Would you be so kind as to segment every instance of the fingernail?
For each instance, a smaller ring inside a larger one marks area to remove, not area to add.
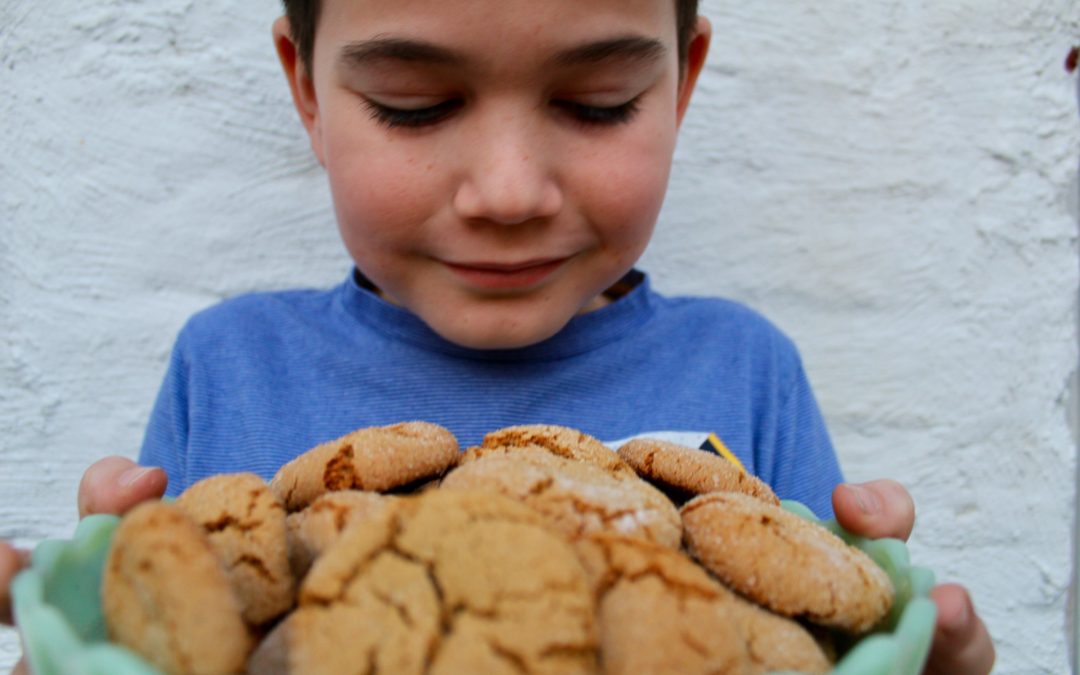
[[[145,475],[153,471],[153,467],[136,467],[122,472],[118,479],[120,486],[124,487],[128,487],[132,485]]]
[[[875,515],[881,512],[882,505],[880,499],[876,493],[857,485],[848,485],[854,495],[861,512],[866,515]]]

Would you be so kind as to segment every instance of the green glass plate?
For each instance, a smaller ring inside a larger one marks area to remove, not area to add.
[[[158,670],[126,648],[108,642],[100,602],[100,582],[108,548],[120,518],[107,515],[94,515],[81,520],[71,540],[49,540],[41,542],[33,552],[31,566],[18,575],[11,586],[15,615],[31,670],[36,675],[162,675]],[[848,534],[833,521],[819,521],[803,504],[787,501],[783,504],[786,509],[824,526],[870,555],[887,572],[897,592],[892,611],[876,631],[852,645],[839,645],[845,651],[831,675],[919,675],[930,648],[936,611],[928,595],[935,578],[931,571],[910,565],[907,547],[896,539],[869,540]]]
[[[14,611],[31,671],[37,675],[161,675],[159,671],[125,648],[108,643],[100,601],[100,581],[109,546],[119,517],[106,515],[94,515],[81,520],[71,540],[49,540],[41,542],[34,550],[30,567],[17,575],[12,585]]]

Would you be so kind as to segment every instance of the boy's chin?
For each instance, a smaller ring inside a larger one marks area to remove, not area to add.
[[[555,335],[565,326],[565,323],[541,330],[501,329],[484,330],[470,329],[441,329],[432,325],[433,330],[446,340],[461,347],[478,350],[503,350],[524,348],[541,342]]]
[[[574,314],[569,312],[566,316],[524,317],[518,318],[513,316],[513,311],[502,315],[437,317],[423,318],[426,324],[444,339],[458,346],[478,350],[500,350],[524,348],[544,341],[554,336],[566,326]]]

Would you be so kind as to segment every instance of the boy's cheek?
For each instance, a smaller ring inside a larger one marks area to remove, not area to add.
[[[350,240],[363,238],[380,244],[406,237],[410,231],[428,221],[437,210],[435,201],[442,190],[437,184],[436,176],[428,167],[429,162],[395,162],[391,156],[375,161],[366,161],[376,153],[364,152],[350,156],[337,158],[326,166],[333,201],[339,227],[346,242],[359,245],[364,242]]]
[[[589,195],[585,200],[587,209],[592,217],[601,222],[609,222],[614,227],[648,227],[650,232],[660,211],[667,189],[670,172],[670,156],[655,153],[642,156],[624,157],[609,163],[604,170],[598,171],[588,179],[582,176],[582,181],[589,180]]]

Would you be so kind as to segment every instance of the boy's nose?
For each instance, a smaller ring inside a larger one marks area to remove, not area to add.
[[[454,208],[460,217],[470,220],[484,220],[501,224],[512,225],[554,216],[563,208],[563,194],[544,147],[544,138],[534,130],[515,125],[508,129],[478,134],[465,143],[460,159],[466,163],[454,197]]]

